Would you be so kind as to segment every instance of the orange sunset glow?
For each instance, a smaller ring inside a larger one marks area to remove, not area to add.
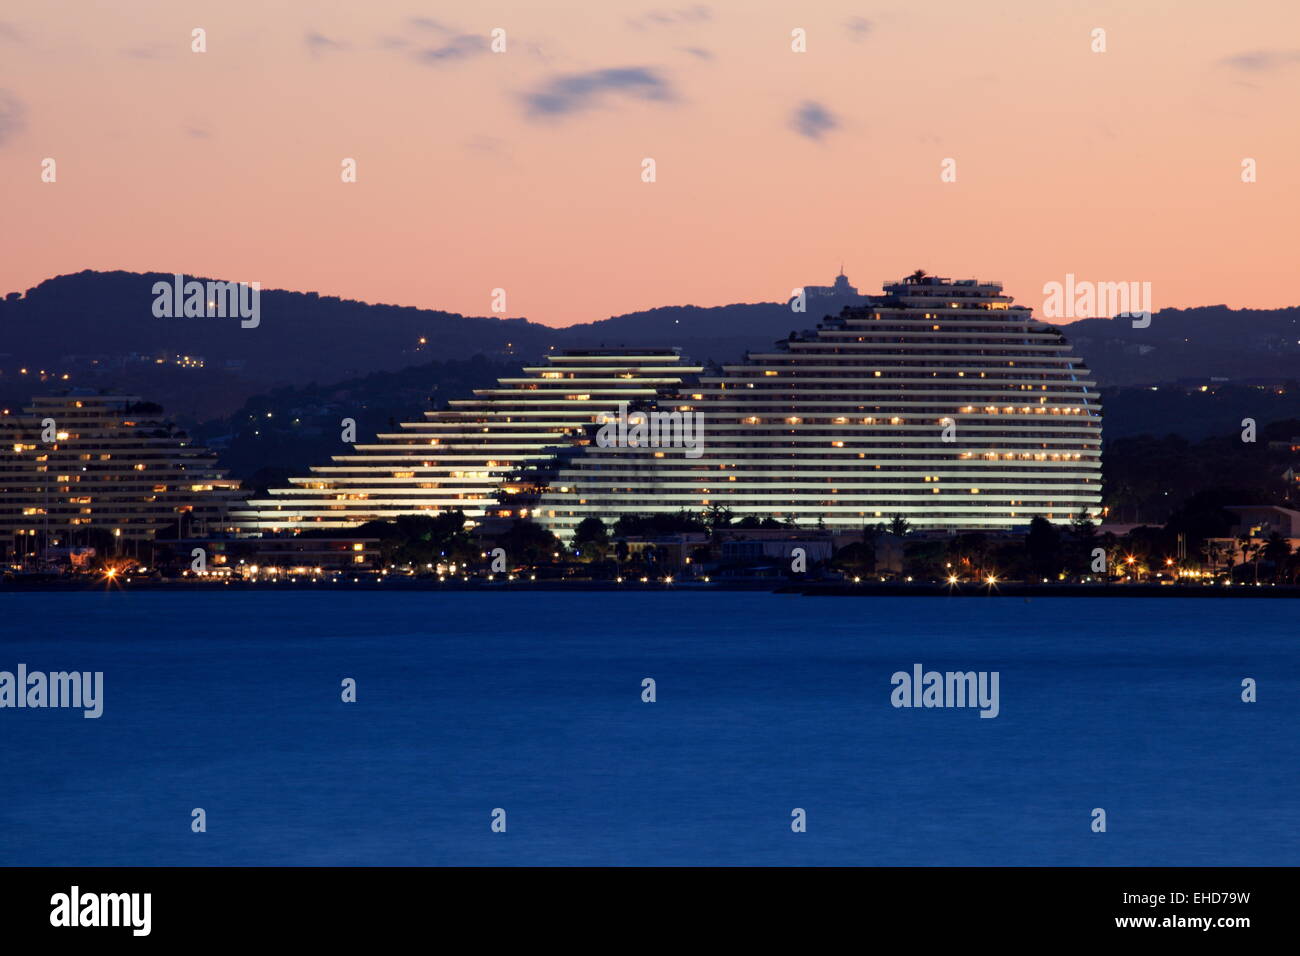
[[[55,275],[88,269],[180,272],[477,315],[490,314],[494,288],[507,290],[507,314],[560,326],[661,305],[783,300],[804,283],[829,281],[841,265],[865,292],[921,266],[942,275],[994,277],[1021,302],[1041,309],[1044,284],[1066,276],[1151,283],[1156,307],[1292,305],[1300,176],[1300,5],[1282,0],[1061,3],[1029,0],[886,3],[714,0],[655,8],[643,0],[524,2],[136,2],[112,5],[52,0],[6,7],[0,18],[0,177],[5,221],[0,293],[23,290]],[[57,162],[57,181],[42,181],[42,162]],[[342,181],[346,159],[356,160],[356,182]],[[206,50],[192,51],[194,29],[204,30]]]

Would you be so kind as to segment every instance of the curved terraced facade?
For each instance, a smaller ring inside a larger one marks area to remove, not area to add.
[[[727,507],[735,515],[773,516],[833,528],[857,528],[902,514],[916,529],[1009,529],[1025,526],[1037,514],[1061,523],[1084,509],[1097,515],[1101,492],[1101,409],[1093,378],[1055,327],[1035,320],[1029,308],[1014,305],[999,283],[917,276],[885,287],[884,294],[821,323],[817,328],[701,379],[664,406],[703,414],[705,445],[701,458],[687,458],[681,450],[590,446],[558,470],[536,516],[565,539],[587,515],[612,521],[622,514]]]
[[[15,555],[35,553],[47,547],[89,544],[88,530],[107,531],[124,540],[148,541],[174,534],[179,524],[187,533],[222,533],[232,527],[227,516],[243,502],[239,482],[218,467],[215,453],[193,443],[188,434],[165,417],[162,408],[137,396],[76,390],[35,398],[18,414],[0,416],[0,551]],[[42,439],[45,422],[52,422],[56,439],[47,443]]]
[[[539,488],[545,486],[558,456],[587,441],[597,420],[623,402],[647,406],[701,369],[691,366],[673,349],[622,349],[594,349],[550,355],[544,365],[524,368],[518,377],[501,378],[496,388],[475,390],[475,398],[450,402],[447,410],[426,412],[423,421],[402,423],[398,432],[377,435],[375,443],[354,445],[351,453],[334,457],[331,464],[312,467],[310,476],[290,479],[292,487],[270,490],[270,497],[248,502],[250,510],[236,516],[236,525],[244,532],[351,528],[371,520],[391,519],[404,515],[432,515],[459,508],[471,519],[490,514],[529,516]]]

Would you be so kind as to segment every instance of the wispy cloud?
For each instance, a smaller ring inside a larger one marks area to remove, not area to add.
[[[858,42],[866,38],[873,29],[874,25],[871,21],[863,17],[855,16],[846,21],[845,26],[851,40]]]
[[[7,141],[24,128],[26,111],[23,103],[13,94],[6,90],[0,89],[0,146],[4,145]]]
[[[1238,54],[1222,59],[1219,64],[1241,71],[1255,73],[1270,72],[1300,63],[1300,50],[1258,50]]]
[[[533,118],[555,117],[568,115],[595,108],[607,94],[647,101],[671,102],[677,99],[668,81],[650,67],[621,67],[554,76],[546,80],[537,88],[521,96],[526,114]]]
[[[456,33],[455,29],[437,20],[427,17],[414,17],[409,19],[410,25],[416,28],[447,34]]]
[[[656,27],[673,27],[712,21],[712,9],[705,5],[697,4],[690,7],[677,10],[651,10],[634,17],[627,18],[626,23],[629,28],[639,31]]]
[[[349,45],[344,42],[334,40],[318,32],[310,31],[305,36],[305,43],[313,56],[318,56],[324,53],[341,51],[349,49]]]
[[[790,126],[800,135],[819,142],[824,135],[840,125],[838,119],[822,105],[814,101],[805,101],[793,113],[790,120]]]
[[[4,21],[0,21],[0,39],[19,44],[25,44],[25,38],[23,34],[14,24]]]
[[[385,35],[380,38],[379,45],[382,49],[397,51],[423,66],[438,67],[466,60],[489,52],[490,44],[486,35],[470,33],[456,25],[428,17],[421,16],[406,19],[407,35]],[[411,31],[424,36],[410,36]]]
[[[466,151],[481,157],[488,158],[507,164],[513,164],[514,153],[510,144],[504,140],[494,137],[480,134],[473,137],[463,145]]]
[[[461,60],[481,54],[487,53],[489,48],[487,38],[480,35],[460,34],[453,37],[442,46],[425,48],[414,51],[412,55],[417,61],[427,65],[439,65],[449,62]]]
[[[714,54],[709,50],[699,47],[692,46],[683,48],[683,52],[702,60],[714,60]]]

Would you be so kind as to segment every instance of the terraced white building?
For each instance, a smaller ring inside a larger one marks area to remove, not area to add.
[[[48,548],[89,544],[89,531],[102,531],[127,541],[146,541],[177,534],[216,534],[230,529],[229,513],[242,498],[239,482],[217,467],[216,456],[166,419],[162,408],[137,396],[96,393],[85,389],[36,398],[19,413],[0,415],[0,549],[10,555],[36,554]]]
[[[472,519],[488,514],[529,517],[539,489],[545,486],[558,459],[591,440],[595,422],[624,402],[634,406],[652,404],[658,396],[673,393],[686,377],[700,372],[673,349],[638,349],[630,350],[577,350],[548,356],[545,364],[524,368],[518,377],[500,379],[496,388],[475,390],[475,398],[450,402],[447,410],[426,412],[423,420],[401,424],[398,432],[379,434],[373,443],[355,445],[350,452],[333,457],[331,464],[312,467],[310,476],[290,479],[291,487],[271,490],[268,498],[249,501],[249,511],[235,516],[242,533],[350,528],[372,520],[391,519],[403,515],[431,515],[459,509]]]
[[[1083,510],[1097,515],[1101,492],[1101,410],[1094,380],[1056,328],[1033,319],[1030,308],[1013,305],[1000,283],[936,278],[919,273],[799,336],[700,379],[667,405],[703,414],[705,445],[702,457],[688,458],[682,450],[591,446],[558,469],[536,517],[565,539],[587,515],[612,521],[621,514],[728,508],[734,516],[772,516],[835,528],[857,528],[902,515],[917,529],[1016,529],[1038,515],[1061,523]]]

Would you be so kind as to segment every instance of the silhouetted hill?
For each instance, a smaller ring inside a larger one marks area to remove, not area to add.
[[[46,280],[19,298],[10,294],[0,305],[0,327],[4,334],[4,351],[29,363],[55,365],[65,356],[171,353],[203,356],[209,367],[238,367],[254,377],[280,378],[286,381],[331,380],[372,371],[404,367],[421,358],[467,358],[475,354],[539,354],[554,341],[553,330],[519,319],[486,318],[383,304],[371,304],[310,293],[261,290],[259,326],[243,329],[238,318],[157,318],[153,313],[155,282],[171,283],[171,275],[87,271]],[[420,353],[419,338],[435,343],[439,354]]]
[[[846,303],[833,299],[822,300],[818,313],[795,314],[783,303],[743,304],[715,307],[680,306],[655,309],[558,329],[517,318],[482,317],[276,290],[261,290],[259,325],[243,329],[238,318],[158,318],[153,313],[155,282],[171,283],[170,274],[86,271],[47,280],[24,294],[12,293],[0,301],[0,327],[4,336],[3,355],[31,366],[61,369],[67,360],[96,356],[201,355],[207,368],[237,369],[250,377],[288,382],[327,381],[378,370],[394,370],[424,359],[456,359],[481,354],[490,358],[534,361],[551,348],[609,345],[674,345],[701,359],[729,360],[811,324]]]
[[[1219,305],[1190,309],[1168,309],[1155,313],[1148,328],[1133,328],[1132,319],[1085,319],[1060,327],[1102,383],[1109,386],[1170,382],[1182,379],[1210,379],[1281,381],[1295,377],[1300,365],[1300,307],[1271,310],[1238,310]]]
[[[810,327],[828,311],[837,311],[850,300],[822,299],[817,312],[796,314],[780,303],[655,309],[557,330],[525,319],[482,317],[276,290],[260,291],[258,327],[242,328],[239,318],[158,318],[153,313],[155,282],[171,283],[171,274],[88,271],[49,279],[23,294],[10,293],[0,303],[0,402],[11,406],[62,385],[117,389],[150,396],[183,420],[200,421],[229,415],[252,396],[272,388],[342,380],[380,371],[394,371],[434,360],[467,359],[476,355],[515,365],[534,362],[553,349],[631,345],[675,346],[697,361],[739,359],[747,348],[765,348],[794,329]]]
[[[1296,454],[1288,449],[1293,437],[1300,435],[1300,419],[1280,420],[1260,428],[1255,443],[1242,442],[1239,426],[1194,439],[1164,432],[1109,438],[1103,459],[1104,497],[1111,522],[1162,524],[1196,495],[1217,498],[1221,504],[1269,503],[1294,508],[1300,489],[1287,473],[1300,467]]]
[[[359,442],[372,442],[377,433],[398,431],[398,423],[422,420],[424,412],[445,407],[451,400],[471,397],[474,389],[491,387],[499,377],[517,373],[517,365],[489,361],[480,355],[469,359],[427,363],[394,372],[375,372],[366,376],[323,385],[285,386],[252,397],[231,415],[205,422],[192,429],[196,440],[219,453],[221,464],[249,485],[264,490],[268,483],[283,486],[288,476],[306,474],[309,466],[328,463],[330,456],[351,451],[341,438],[342,419],[353,418]]]
[[[252,396],[275,388],[338,381],[430,362],[466,359],[476,355],[514,365],[533,362],[552,349],[600,346],[676,346],[695,361],[735,362],[748,350],[759,350],[860,300],[850,297],[809,299],[807,312],[795,313],[784,303],[740,303],[717,307],[669,306],[556,329],[522,319],[482,317],[275,290],[261,291],[259,326],[243,329],[238,318],[160,318],[153,316],[154,283],[171,281],[170,274],[87,271],[50,279],[23,294],[11,293],[0,302],[0,404],[14,405],[64,384],[134,391],[163,404],[181,420],[195,422],[230,415]],[[1300,358],[1300,309],[1242,310],[1215,306],[1158,312],[1147,329],[1134,329],[1129,319],[1087,319],[1061,327],[1104,387],[1194,379],[1278,382],[1294,377]]]
[[[775,340],[788,338],[789,332],[812,328],[826,315],[838,314],[845,306],[859,304],[857,297],[827,298],[810,301],[806,312],[796,313],[785,303],[741,303],[712,307],[690,305],[661,307],[617,316],[594,322],[574,325],[561,330],[569,342],[603,342],[643,346],[672,346],[681,348],[685,354],[698,361],[732,362],[740,360],[747,351],[765,351]]]
[[[1300,384],[1292,381],[1269,387],[1226,385],[1208,386],[1205,392],[1195,387],[1159,386],[1130,386],[1101,389],[1104,438],[1107,442],[1144,435],[1160,437],[1176,434],[1190,441],[1197,441],[1214,436],[1241,432],[1243,419],[1252,418],[1261,429],[1270,424],[1300,418]]]

